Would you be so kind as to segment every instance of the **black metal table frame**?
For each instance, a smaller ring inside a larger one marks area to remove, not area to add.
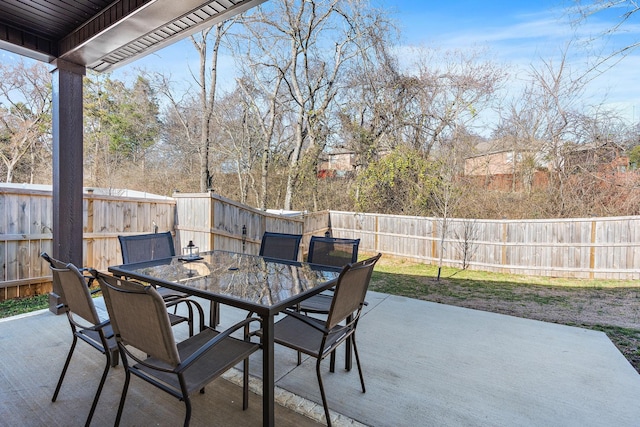
[[[228,296],[199,289],[157,277],[136,273],[135,268],[154,265],[168,260],[155,260],[147,262],[109,267],[108,271],[115,275],[140,280],[156,286],[160,286],[175,290],[206,299],[214,303],[224,304],[256,313],[262,320],[262,335],[261,342],[263,349],[263,425],[271,427],[275,425],[275,381],[274,358],[274,317],[286,308],[293,306],[310,297],[334,286],[337,278],[320,284],[295,296],[270,306],[259,303],[253,303]],[[302,266],[304,263],[265,258],[270,262],[298,266]],[[337,272],[341,269],[329,267],[323,267],[321,271],[330,271]],[[318,269],[318,265],[313,266]]]

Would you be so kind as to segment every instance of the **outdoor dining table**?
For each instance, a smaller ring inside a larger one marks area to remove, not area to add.
[[[335,285],[340,269],[332,267],[260,257],[261,256],[223,251],[208,251],[189,257],[181,256],[145,262],[108,267],[108,271],[115,275],[135,279],[182,292],[209,300],[212,305],[219,303],[253,312],[262,318],[263,382],[263,426],[274,426],[274,388],[275,384],[274,363],[274,317],[283,310]]]

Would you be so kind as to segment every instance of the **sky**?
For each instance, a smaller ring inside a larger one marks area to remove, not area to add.
[[[389,11],[387,16],[394,20],[401,32],[401,45],[397,47],[401,59],[404,52],[409,52],[411,47],[423,46],[454,50],[485,49],[491,59],[505,66],[513,78],[529,71],[532,65],[540,66],[542,58],[547,61],[557,57],[570,40],[574,40],[570,57],[572,66],[577,70],[584,69],[589,58],[586,46],[577,41],[588,39],[611,25],[623,13],[618,10],[594,15],[587,25],[575,28],[570,25],[565,10],[572,0],[493,0],[489,1],[469,0],[371,0],[373,5]],[[637,122],[640,116],[640,73],[634,71],[640,69],[640,50],[623,60],[591,82],[585,95],[587,103],[613,108],[631,122]],[[198,54],[187,39],[115,71],[114,75],[119,78],[136,74],[139,68],[151,70],[160,69],[173,76],[173,81],[181,81],[185,91],[189,85],[189,68],[195,71],[198,61]],[[601,37],[587,46],[593,50],[620,47],[634,40],[640,40],[640,11],[624,27],[626,34],[611,40],[608,46]],[[228,58],[221,57],[219,66],[222,75],[233,76],[233,62]],[[8,53],[0,51],[0,61],[9,60]]]
[[[588,68],[590,63],[607,52],[640,40],[640,11],[624,25],[622,34],[608,39],[597,36],[617,22],[624,11],[617,9],[592,15],[585,25],[574,26],[566,9],[575,2],[568,0],[531,0],[509,1],[499,0],[485,1],[469,0],[429,1],[411,0],[405,1],[379,0],[381,4],[395,11],[395,16],[404,34],[403,44],[433,46],[445,49],[461,49],[486,48],[493,59],[506,66],[512,76],[521,76],[529,72],[532,66],[540,67],[543,61],[557,61],[562,51],[571,42],[568,55],[572,69],[579,72]],[[640,51],[624,59],[590,82],[584,96],[586,105],[601,105],[613,109],[632,123],[638,122],[640,112]]]

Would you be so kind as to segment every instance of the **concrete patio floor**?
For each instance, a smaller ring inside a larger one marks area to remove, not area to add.
[[[323,377],[336,425],[407,426],[640,426],[640,377],[604,333],[371,292],[367,296],[368,306],[360,323],[357,336],[367,389],[366,393],[361,393],[356,367],[350,373],[343,370],[343,355],[339,353],[336,373],[329,373],[326,361]],[[71,339],[66,318],[45,311],[28,317],[0,319],[0,426],[64,426],[83,425],[103,366],[102,355],[79,343],[58,401],[53,404],[50,400]],[[277,426],[300,426],[324,424],[313,360],[308,359],[296,367],[296,352],[276,346],[276,384],[278,388]],[[241,410],[241,389],[233,383],[237,374],[211,383],[204,395],[194,396],[192,425],[260,426],[262,412],[260,395],[252,394],[249,411]],[[123,417],[123,425],[181,425],[185,406],[172,397],[133,378]],[[124,376],[119,367],[110,371],[92,425],[112,425]],[[252,388],[260,390],[261,354],[251,357]],[[222,328],[242,318],[247,313],[222,307]],[[178,337],[187,330],[175,330]]]

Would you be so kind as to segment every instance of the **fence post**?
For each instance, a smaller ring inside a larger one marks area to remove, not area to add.
[[[595,242],[596,244],[596,221],[592,219],[591,224],[590,249],[589,264],[589,279],[593,279],[594,277],[596,249]]]
[[[94,206],[93,189],[88,189],[86,199],[87,197],[87,227],[86,232],[93,236],[94,230]],[[94,251],[93,238],[87,240],[86,265],[92,267],[96,265],[94,257]]]
[[[209,233],[209,250],[215,250],[215,235],[212,231],[215,227],[215,207],[216,201],[213,196],[214,194],[211,190],[208,194],[209,223],[210,228]]]
[[[379,252],[379,231],[380,233],[379,226],[379,215],[376,215],[375,218],[375,252]]]
[[[507,261],[507,244],[506,246],[508,235],[508,230],[507,225],[505,220],[503,218],[502,229],[502,240],[501,257],[502,271],[507,274],[508,270],[506,267]]]
[[[433,218],[432,223],[432,231],[431,252],[431,260],[432,262],[437,259],[437,249],[438,235],[437,233],[438,223],[436,218]]]

